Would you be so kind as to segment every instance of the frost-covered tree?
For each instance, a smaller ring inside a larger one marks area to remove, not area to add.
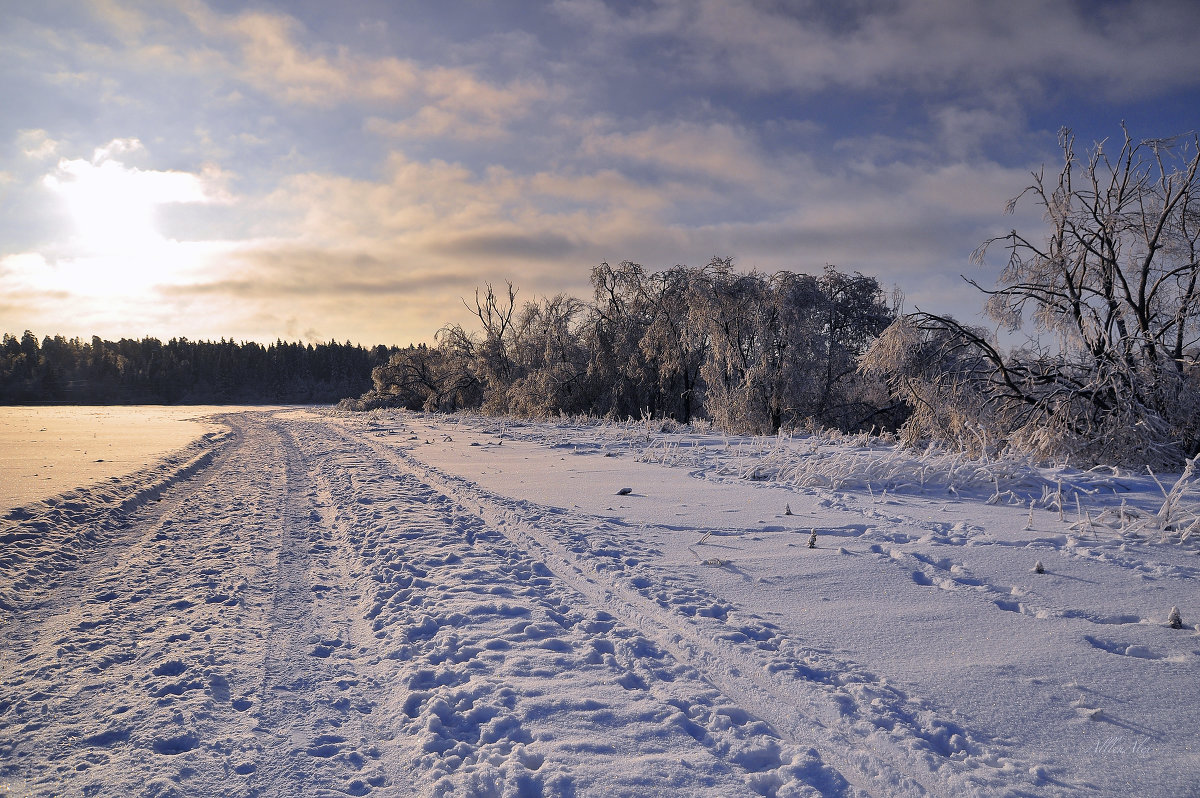
[[[890,393],[908,405],[909,416],[899,431],[902,443],[915,447],[932,440],[951,445],[974,456],[993,454],[1004,442],[995,432],[1003,425],[995,416],[995,370],[991,361],[979,351],[986,343],[984,330],[927,318],[919,314],[911,314],[897,319],[874,340],[860,359],[859,368],[865,376],[883,379]]]
[[[471,339],[469,348],[458,331],[452,331],[448,336],[459,351],[470,349],[474,356],[474,372],[483,387],[483,408],[489,412],[500,413],[508,412],[508,388],[517,377],[512,357],[512,337],[514,333],[514,316],[517,310],[516,299],[517,289],[508,281],[505,295],[498,294],[491,284],[485,284],[483,296],[476,290],[473,309],[470,305],[466,306],[479,320],[481,327],[480,340]]]
[[[511,282],[503,293],[486,284],[467,307],[480,323],[475,332],[453,323],[437,332],[437,346],[402,349],[375,372],[375,388],[358,405],[390,404],[431,410],[478,406],[486,412],[543,417],[561,412],[627,417],[649,416],[686,422],[705,417],[731,431],[774,432],[785,426],[833,424],[852,429],[879,411],[849,364],[891,317],[875,280],[827,268],[823,277],[781,271],[771,276],[734,271],[731,258],[715,258],[701,269],[679,266],[650,274],[639,263],[601,264],[592,271],[594,299],[590,305],[565,294],[525,303],[518,310]]]
[[[592,386],[598,414],[620,417],[636,417],[645,412],[662,414],[657,390],[658,374],[652,356],[648,357],[641,344],[652,321],[652,311],[647,301],[647,276],[643,265],[626,261],[613,268],[606,261],[593,268],[591,275],[594,298],[583,333],[589,355],[587,377]]]
[[[509,411],[522,416],[544,417],[560,412],[578,413],[590,409],[585,380],[588,358],[578,331],[579,321],[586,308],[580,300],[560,293],[554,297],[526,303],[522,308],[513,326],[511,353],[513,372],[516,376],[507,389]]]
[[[1048,229],[1044,240],[1015,231],[986,241],[974,255],[979,263],[995,247],[1004,247],[1008,259],[994,288],[979,287],[988,297],[986,312],[1010,333],[1031,332],[1026,345],[1004,352],[990,337],[951,318],[919,312],[906,321],[909,330],[945,331],[979,368],[962,375],[970,383],[958,405],[968,417],[977,398],[993,434],[1043,456],[1176,465],[1200,450],[1200,370],[1197,359],[1200,336],[1200,139],[1196,135],[1136,141],[1127,132],[1115,148],[1103,141],[1077,156],[1073,134],[1064,129],[1059,139],[1064,160],[1056,173],[1034,172],[1032,184],[1009,204],[1009,212],[1027,196],[1041,206]],[[937,429],[920,430],[935,437]],[[922,346],[929,336],[917,336]]]
[[[692,308],[690,322],[704,328],[709,342],[709,351],[701,372],[707,387],[707,413],[714,423],[728,431],[769,431],[771,424],[760,359],[763,343],[763,325],[760,313],[769,300],[764,278],[755,273],[743,274],[733,271],[731,259],[713,259]]]
[[[883,427],[893,424],[898,412],[874,379],[864,379],[858,370],[858,360],[869,346],[895,318],[900,302],[898,291],[889,302],[877,280],[857,272],[849,274],[827,265],[817,284],[821,295],[823,349],[820,353],[821,370],[819,376],[820,396],[812,415],[826,425],[849,430],[865,428],[878,422]]]
[[[701,370],[708,354],[709,340],[703,325],[697,325],[691,317],[691,311],[700,290],[706,270],[678,266],[650,275],[644,282],[644,296],[649,312],[649,320],[640,343],[641,352],[657,375],[657,391],[663,414],[688,424],[704,405],[704,390]]]
[[[886,396],[873,396],[874,381],[857,373],[857,358],[863,350],[888,324],[894,316],[874,278],[844,274],[829,266],[820,278],[783,270],[770,276],[734,273],[728,259],[712,261],[703,281],[706,289],[695,304],[695,324],[706,330],[711,347],[701,373],[708,387],[708,415],[723,428],[769,432],[806,423],[855,430],[876,416],[881,408],[874,400],[889,404]]]

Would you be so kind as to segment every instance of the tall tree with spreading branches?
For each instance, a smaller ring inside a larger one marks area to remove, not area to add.
[[[1134,140],[1123,126],[1123,141],[1115,148],[1101,141],[1079,156],[1070,130],[1061,131],[1062,164],[1056,174],[1033,173],[1033,183],[1007,205],[1009,214],[1027,196],[1042,207],[1048,231],[1043,241],[1015,231],[985,241],[972,256],[980,264],[994,248],[1003,247],[1008,257],[994,289],[971,282],[987,295],[986,313],[1011,333],[1033,327],[1027,346],[1007,352],[982,332],[942,315],[918,312],[907,317],[879,341],[865,363],[877,370],[888,370],[883,352],[895,349],[900,338],[926,345],[939,339],[956,348],[956,358],[977,364],[958,376],[973,383],[963,396],[983,397],[982,414],[993,433],[1045,456],[1073,456],[1077,459],[1176,464],[1200,451],[1200,368],[1197,361],[1200,336],[1200,138],[1195,133],[1166,139]],[[892,382],[920,391],[929,382],[906,380],[897,372]],[[930,398],[913,395],[913,405]]]

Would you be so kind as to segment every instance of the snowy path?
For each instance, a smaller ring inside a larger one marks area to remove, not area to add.
[[[1046,795],[1098,794],[1095,786],[1042,765],[1038,753],[946,709],[953,702],[929,700],[807,634],[792,618],[765,618],[785,586],[755,581],[753,597],[739,595],[736,585],[753,581],[733,563],[708,568],[709,582],[674,564],[670,529],[519,499],[416,458],[417,429],[398,423],[382,431],[310,412],[231,414],[228,433],[210,436],[146,471],[13,512],[0,522],[0,787],[15,795],[739,796]],[[1007,621],[1040,617],[1097,628],[1091,650],[1110,657],[1105,630],[1132,618],[1098,612],[1087,618],[1056,610],[1048,597],[1014,597],[1001,581],[871,532],[849,511],[877,577],[976,602]],[[747,552],[759,538],[739,535],[717,550]],[[1166,664],[1193,663],[1183,653]]]

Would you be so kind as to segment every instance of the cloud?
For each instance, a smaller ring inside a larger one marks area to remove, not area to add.
[[[314,46],[303,43],[308,33],[298,20],[285,14],[251,11],[229,16],[215,12],[199,2],[187,6],[188,19],[213,47],[232,44],[234,51],[226,53],[226,68],[241,81],[287,104],[332,107],[352,102],[374,104],[381,107],[402,107],[411,111],[405,119],[388,121],[380,116],[368,122],[367,130],[394,136],[425,137],[448,135],[471,139],[486,138],[496,126],[525,113],[532,103],[549,96],[545,85],[535,80],[517,81],[505,86],[493,84],[464,67],[424,66],[412,60],[389,56],[367,56],[344,46]]]
[[[723,123],[702,124],[678,121],[666,124],[656,124],[631,133],[613,132],[595,132],[585,135],[581,149],[587,155],[604,159],[613,159],[652,167],[676,175],[690,178],[703,177],[725,183],[766,188],[773,187],[778,169],[769,164],[757,150],[748,131]]]
[[[535,103],[548,99],[552,94],[543,83],[534,81],[515,82],[503,88],[481,81],[465,70],[455,69],[432,69],[422,73],[419,87],[420,107],[405,119],[391,120],[373,116],[367,119],[363,128],[371,133],[397,139],[431,139],[446,138],[467,141],[478,141],[498,138],[507,134],[505,126],[510,121],[524,117]]]
[[[453,237],[431,243],[431,251],[452,255],[498,258],[503,260],[512,259],[556,260],[569,257],[576,252],[577,244],[570,237],[548,231],[538,235],[532,235],[520,232],[489,231],[480,231]]]
[[[233,18],[216,20],[206,31],[223,35],[236,41],[240,46],[239,73],[244,81],[262,90],[277,94],[289,102],[327,106],[338,104],[349,98],[368,100],[395,101],[409,96],[419,82],[418,69],[412,62],[392,57],[373,59],[360,57],[347,50],[339,48],[328,54],[308,51],[294,40],[301,27],[294,19],[282,15],[248,11]]]
[[[232,268],[220,278],[172,288],[173,295],[224,297],[227,305],[277,309],[289,303],[301,317],[339,318],[360,338],[364,319],[390,318],[392,341],[427,340],[444,322],[470,322],[458,300],[482,283],[513,279],[527,296],[564,291],[587,296],[589,270],[602,260],[634,259],[654,269],[679,263],[701,264],[714,255],[733,254],[744,268],[817,272],[827,263],[876,275],[886,284],[900,283],[921,306],[960,311],[979,298],[952,275],[969,270],[968,255],[983,239],[1014,220],[1003,216],[1003,204],[1028,181],[1028,171],[978,160],[953,162],[939,167],[895,161],[817,165],[807,160],[777,160],[721,131],[706,139],[703,128],[692,128],[696,142],[725,142],[737,158],[715,158],[709,172],[724,179],[753,178],[777,171],[762,214],[742,216],[716,209],[706,221],[679,217],[679,210],[696,192],[694,181],[644,180],[610,167],[576,173],[560,170],[523,174],[495,167],[476,172],[460,163],[414,161],[394,153],[383,176],[375,180],[320,173],[295,174],[261,204],[286,223],[275,239],[253,242],[227,258]],[[630,160],[635,171],[645,159],[672,167],[681,162],[667,153],[665,128],[654,127],[601,139],[606,150],[640,152],[635,142],[663,143]],[[1036,230],[1037,216],[1015,220]]]
[[[126,165],[127,156],[143,153],[144,148],[139,140],[131,138],[113,140],[95,149],[91,160],[61,158],[54,171],[44,177],[42,183],[61,199],[75,222],[79,254],[92,255],[123,253],[143,258],[163,240],[155,225],[154,212],[158,206],[176,203],[207,203],[227,199],[220,188],[221,173],[213,167],[199,174],[184,171],[142,169]]]
[[[69,295],[54,317],[74,324],[87,290],[127,315],[132,331],[275,338],[283,330],[328,330],[366,342],[424,340],[463,310],[458,300],[482,283],[513,279],[527,296],[564,290],[586,296],[591,266],[629,258],[655,268],[731,254],[746,268],[818,271],[827,261],[899,283],[923,306],[965,308],[970,294],[954,277],[980,240],[1010,225],[1037,230],[1037,214],[1006,218],[1001,210],[1054,139],[1029,129],[1038,105],[1069,91],[1099,99],[1139,90],[1146,96],[1200,80],[1188,33],[1197,14],[1188,3],[1067,4],[865,0],[840,5],[807,0],[650,0],[632,3],[556,0],[552,19],[489,7],[486,20],[375,3],[363,21],[310,4],[139,3],[96,0],[67,21],[27,4],[0,43],[32,79],[9,91],[24,102],[14,113],[1,166],[6,249],[43,259],[17,262],[43,297]],[[145,252],[132,270],[116,258],[135,249]],[[60,218],[64,201],[75,211],[68,228]],[[111,307],[85,318],[116,320]]]
[[[807,2],[783,4],[708,0],[659,0],[621,12],[599,0],[556,0],[551,7],[563,18],[590,32],[602,53],[657,37],[679,45],[669,68],[681,75],[763,91],[794,90],[813,92],[841,86],[856,89],[981,87],[1003,82],[1030,81],[1044,89],[1048,76],[1081,83],[1115,98],[1200,83],[1200,58],[1191,33],[1200,23],[1200,6],[1176,0],[1101,5],[1019,0],[1001,5],[980,0],[934,0],[892,3],[874,2],[840,5]]]
[[[17,146],[26,158],[33,160],[43,160],[55,156],[61,144],[50,137],[44,129],[26,129],[18,131],[16,142]]]
[[[230,266],[225,275],[190,283],[163,287],[163,293],[169,296],[218,296],[251,300],[314,299],[331,302],[361,301],[365,299],[386,300],[420,295],[431,290],[461,285],[468,275],[444,271],[421,273],[407,273],[392,263],[364,252],[306,247],[279,241],[275,246],[263,243],[248,246],[226,253]]]

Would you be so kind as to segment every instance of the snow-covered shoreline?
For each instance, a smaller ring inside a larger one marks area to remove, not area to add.
[[[865,450],[849,441],[817,441],[829,483],[798,481],[808,441],[786,442],[804,456],[778,452],[781,442],[674,435],[646,428],[524,423],[391,412],[352,414],[293,410],[229,414],[226,427],[144,471],[10,513],[0,522],[4,652],[0,656],[0,784],[17,795],[869,795],[1190,795],[1200,783],[1200,721],[1193,698],[1200,668],[1197,541],[1178,530],[1139,526],[1164,499],[1149,475],[1073,474],[1081,502],[1028,502],[1064,476],[1012,472],[1012,483],[903,472],[890,452],[891,482],[854,482],[852,464]],[[1186,628],[1168,628],[1170,607],[1179,606]]]

